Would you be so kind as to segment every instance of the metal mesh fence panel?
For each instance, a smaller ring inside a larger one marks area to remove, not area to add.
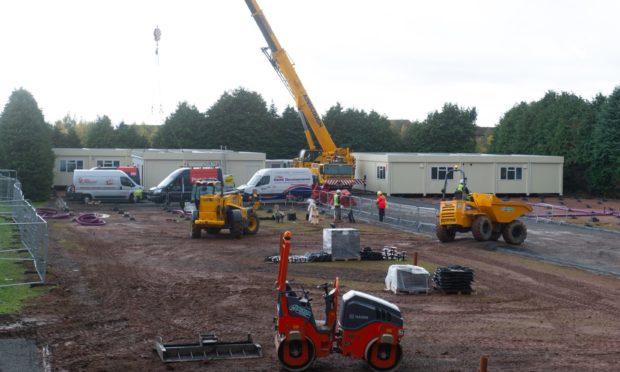
[[[14,186],[16,183],[19,184],[19,182],[16,177],[16,172],[11,170],[0,169],[0,200],[14,200],[14,190],[15,192]],[[19,185],[19,189],[21,190],[21,185]]]
[[[48,235],[47,223],[36,213],[36,209],[23,197],[20,182],[16,178],[8,176],[3,169],[0,173],[0,261],[5,263],[4,268],[9,267],[5,264],[14,262],[23,264],[26,269],[24,277],[15,278],[6,275],[0,282],[0,287],[29,284],[37,284],[44,283],[47,269]]]
[[[354,196],[342,196],[343,218],[351,209],[356,220],[361,220],[370,223],[376,224],[383,223],[398,228],[410,231],[426,234],[434,234],[436,223],[437,210],[433,208],[420,207],[411,205],[389,202],[385,212],[384,221],[379,223],[379,215],[378,210],[373,199],[365,198]],[[317,205],[318,204],[323,211],[330,210],[332,196],[327,192],[320,192]]]

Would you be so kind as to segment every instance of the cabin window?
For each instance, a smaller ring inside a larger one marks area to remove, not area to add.
[[[386,173],[386,167],[384,166],[377,166],[377,179],[385,179]]]
[[[60,160],[60,172],[66,172],[70,173],[72,172],[76,169],[83,169],[83,161],[81,160]]]
[[[454,177],[453,167],[447,167],[444,166],[440,167],[431,167],[431,179],[434,180],[445,180],[446,178],[446,174],[448,179],[453,179]]]
[[[97,160],[97,167],[110,168],[118,168],[120,165],[120,161],[116,160]]]
[[[501,167],[500,170],[500,179],[503,180],[521,180],[522,178],[522,167]]]

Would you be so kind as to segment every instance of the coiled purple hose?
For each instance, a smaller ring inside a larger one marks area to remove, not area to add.
[[[71,214],[67,212],[59,213],[56,209],[50,208],[37,208],[36,211],[39,216],[44,219],[57,219],[68,218]]]
[[[97,217],[97,215],[93,213],[86,213],[78,216],[74,221],[82,225],[89,226],[99,226],[104,225],[107,223],[101,218]]]

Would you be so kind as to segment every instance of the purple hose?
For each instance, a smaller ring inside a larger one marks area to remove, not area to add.
[[[36,211],[39,216],[44,219],[55,219],[68,218],[71,214],[67,212],[59,213],[56,209],[50,208],[37,208]]]
[[[93,213],[86,213],[78,216],[74,221],[82,225],[89,226],[99,226],[104,225],[107,223],[101,218],[97,217],[97,215]]]

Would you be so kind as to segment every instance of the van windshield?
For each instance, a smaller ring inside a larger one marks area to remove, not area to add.
[[[255,186],[259,181],[262,177],[262,174],[257,174],[259,173],[255,174],[254,174],[252,178],[248,181],[247,185],[250,186]]]
[[[182,172],[186,170],[185,168],[179,168],[171,173],[162,181],[157,185],[157,188],[164,188],[173,182]]]

